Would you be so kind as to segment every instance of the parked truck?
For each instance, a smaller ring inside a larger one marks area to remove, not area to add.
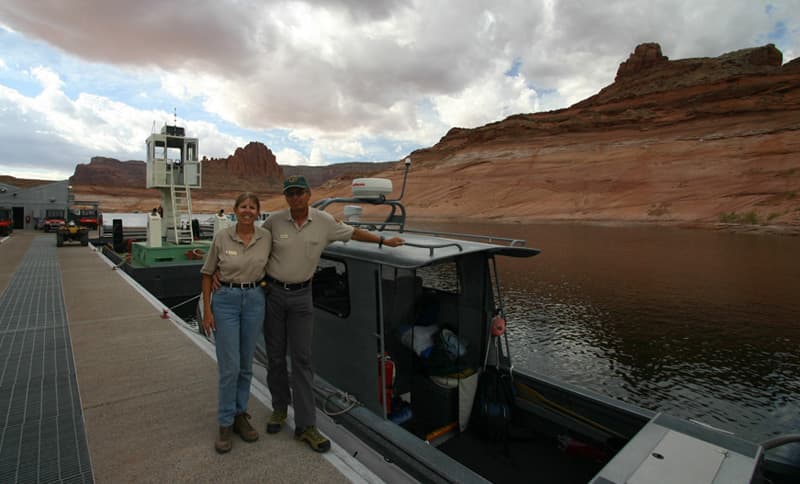
[[[90,230],[96,230],[102,221],[101,216],[97,202],[85,202],[75,201],[70,206],[68,212],[68,217],[67,222],[74,221],[76,225],[84,227]]]
[[[13,219],[13,214],[11,209],[7,208],[0,208],[0,236],[6,236],[12,234],[14,224]]]
[[[66,223],[65,212],[63,209],[48,209],[45,211],[45,215],[42,227],[45,232],[56,231],[62,226]]]

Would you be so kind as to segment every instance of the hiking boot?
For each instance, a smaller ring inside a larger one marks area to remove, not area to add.
[[[226,453],[230,451],[232,447],[232,426],[219,426],[219,436],[215,443],[215,450],[221,454]]]
[[[281,428],[287,417],[287,409],[275,409],[269,418],[267,422],[266,431],[270,434],[274,434],[280,432]]]
[[[295,439],[307,442],[314,451],[322,453],[328,451],[331,445],[329,440],[320,433],[314,425],[306,427],[302,432],[299,429],[295,430]]]
[[[248,420],[251,418],[249,414],[244,412],[235,416],[233,427],[233,432],[239,434],[242,440],[246,442],[253,442],[258,440],[259,436],[257,432],[250,424]]]

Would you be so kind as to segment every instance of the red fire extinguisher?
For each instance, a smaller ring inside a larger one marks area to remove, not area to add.
[[[386,411],[387,415],[391,413],[391,404],[393,396],[393,389],[396,376],[396,370],[395,363],[387,353],[384,353],[383,357],[378,354],[378,370],[379,386],[378,390],[379,394],[379,401],[383,406],[384,402],[383,397],[385,391],[386,399]],[[381,364],[383,361],[383,372],[381,372]],[[381,375],[383,375],[383,381],[381,385]]]

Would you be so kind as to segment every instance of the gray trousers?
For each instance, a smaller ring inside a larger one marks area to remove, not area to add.
[[[302,429],[316,423],[316,412],[314,403],[312,359],[313,314],[312,286],[290,292],[271,282],[268,286],[267,309],[264,324],[264,333],[268,364],[267,383],[271,393],[273,409],[285,409],[294,401],[295,429]],[[287,365],[287,350],[292,362],[291,383]]]

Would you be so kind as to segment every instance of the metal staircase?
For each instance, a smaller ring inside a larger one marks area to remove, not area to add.
[[[191,206],[191,198],[190,189],[187,185],[181,186],[177,186],[171,183],[170,190],[173,235],[175,244],[190,244],[194,242],[191,224],[192,219]],[[183,219],[186,223],[182,224]]]

